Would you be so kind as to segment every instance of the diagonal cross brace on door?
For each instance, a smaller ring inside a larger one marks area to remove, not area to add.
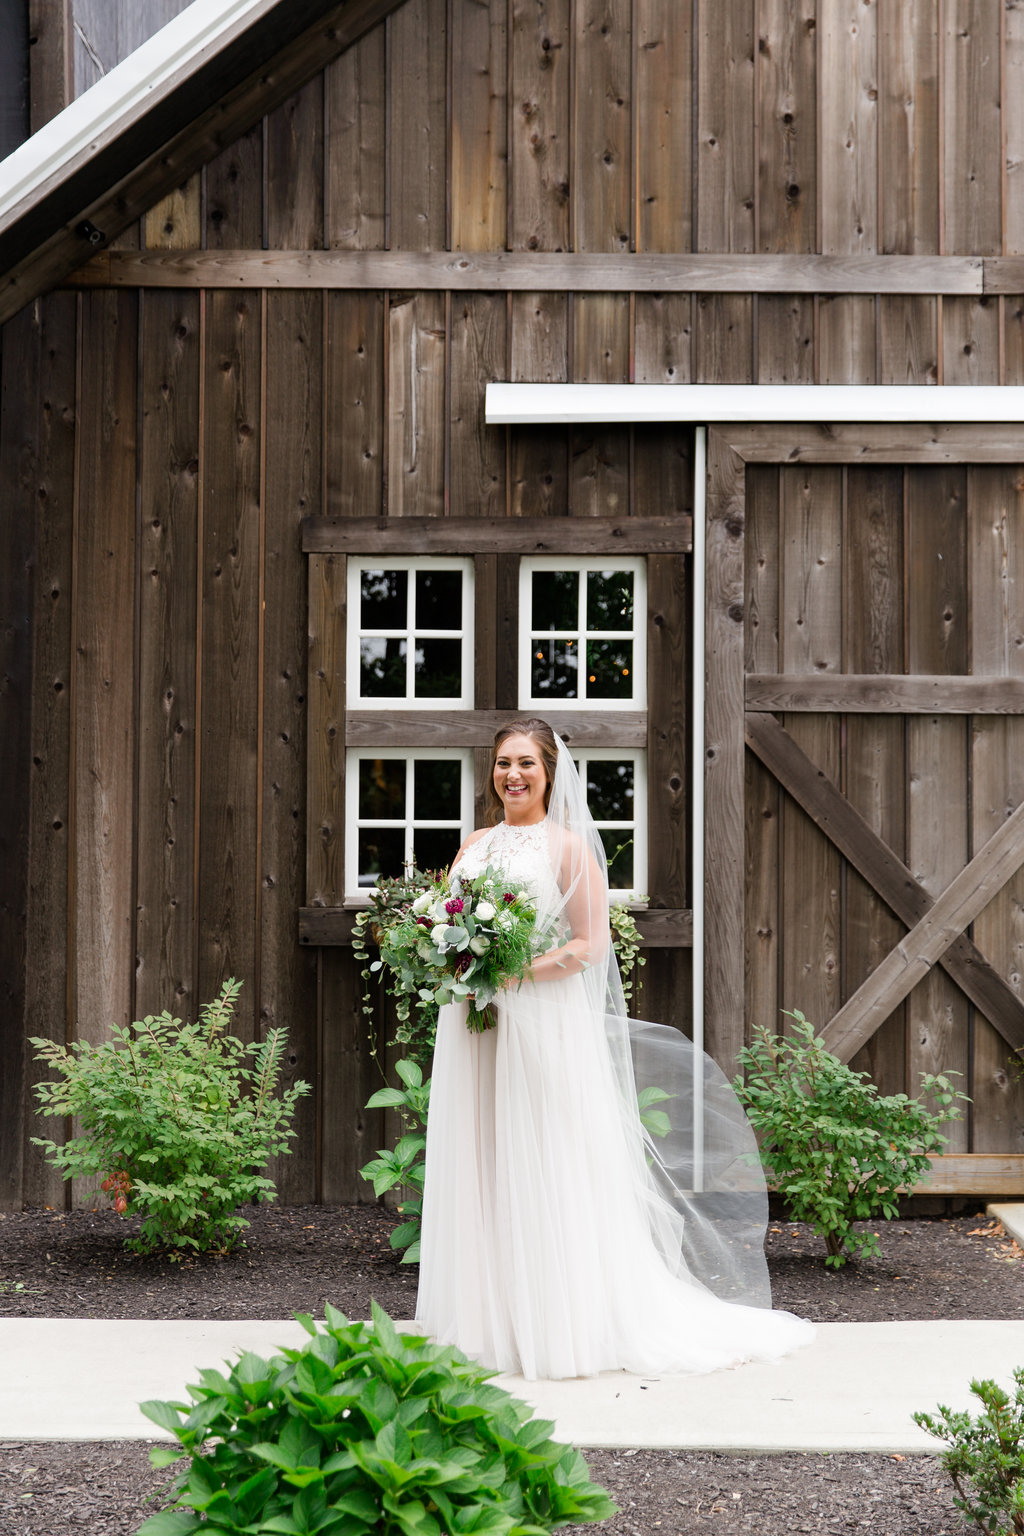
[[[1015,1051],[1024,1050],[1024,1002],[1006,983],[963,931],[1024,863],[1024,805],[1020,805],[936,901],[825,774],[811,761],[784,727],[770,714],[748,711],[744,725],[747,744],[816,824],[911,930],[836,1014],[822,1033],[826,1046],[847,1062],[935,963],[940,963]]]

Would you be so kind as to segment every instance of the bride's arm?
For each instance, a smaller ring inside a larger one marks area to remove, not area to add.
[[[575,844],[577,858],[582,851],[583,867],[566,903],[566,912],[571,936],[568,941],[540,956],[532,962],[529,973],[533,980],[552,980],[570,974],[578,974],[606,960],[609,941],[608,901],[604,881],[590,851]]]

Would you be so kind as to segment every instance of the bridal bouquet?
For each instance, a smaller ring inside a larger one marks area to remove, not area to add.
[[[423,888],[378,935],[381,958],[369,967],[372,972],[386,966],[393,977],[393,989],[427,1007],[465,999],[469,1006],[468,1027],[480,1032],[496,1022],[489,1005],[505,982],[522,979],[531,961],[554,939],[539,927],[536,908],[531,896],[498,871],[488,867],[476,876],[442,875]]]

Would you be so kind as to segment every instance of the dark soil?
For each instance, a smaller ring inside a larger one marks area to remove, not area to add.
[[[110,1211],[0,1213],[0,1315],[126,1318],[284,1318],[299,1310],[319,1316],[327,1299],[351,1316],[366,1316],[371,1295],[396,1317],[411,1317],[415,1299],[416,1269],[400,1265],[387,1240],[395,1218],[376,1206],[333,1207],[254,1208],[246,1248],[229,1257],[207,1257],[178,1264],[134,1257],[119,1246],[129,1226]],[[952,1505],[950,1486],[936,1458],[841,1455],[724,1456],[713,1453],[609,1450],[587,1452],[593,1478],[610,1490],[622,1513],[598,1528],[606,1536],[682,1536],[707,1531],[717,1536],[795,1536],[858,1531],[887,1536],[951,1536],[968,1528]],[[826,1270],[821,1242],[797,1223],[773,1221],[766,1240],[775,1304],[817,1321],[1024,1317],[1024,1255],[994,1223],[976,1215],[896,1221],[879,1227],[880,1252],[837,1271]],[[0,1536],[129,1536],[154,1507],[146,1501],[168,1478],[151,1470],[144,1442],[0,1444]]]

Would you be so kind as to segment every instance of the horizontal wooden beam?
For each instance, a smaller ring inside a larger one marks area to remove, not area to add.
[[[913,1188],[912,1193],[920,1195],[991,1195],[1024,1197],[1024,1155],[1007,1153],[968,1153],[964,1154],[935,1154],[930,1156],[931,1176]]]
[[[350,945],[358,908],[302,907],[299,911],[299,943],[312,947],[330,947]],[[692,911],[685,909],[646,909],[633,912],[644,949],[692,947],[693,930]]]
[[[607,253],[487,252],[196,250],[192,251],[102,252],[84,263],[69,280],[76,286],[184,287],[539,291],[862,293],[980,295],[984,292],[1023,291],[1024,281],[1010,288],[987,285],[984,258],[961,256],[872,256]]]
[[[346,716],[346,745],[350,747],[432,747],[491,748],[497,729],[517,715],[511,710],[401,710],[389,709],[349,711]],[[543,708],[543,716],[568,746],[643,748],[647,743],[647,715],[643,712],[594,709],[574,711]],[[535,709],[523,709],[519,715],[536,714]]]
[[[493,553],[573,555],[591,553],[627,554],[686,553],[692,549],[692,519],[689,513],[662,517],[588,518],[552,517],[480,519],[472,518],[307,518],[303,524],[303,550],[308,553],[367,554],[474,554]]]
[[[711,432],[745,463],[897,464],[1024,463],[1024,421],[1004,422],[997,417],[979,421],[973,412],[970,424],[950,421],[927,424],[915,422],[791,421],[732,427],[710,427]],[[980,393],[986,386],[978,386],[971,393]],[[931,392],[922,385],[922,396]],[[785,396],[786,388],[774,392]]]
[[[842,674],[824,673],[811,675],[749,674],[744,685],[747,710],[829,713],[985,714],[1004,715],[1024,714],[1024,678],[941,675]]]

